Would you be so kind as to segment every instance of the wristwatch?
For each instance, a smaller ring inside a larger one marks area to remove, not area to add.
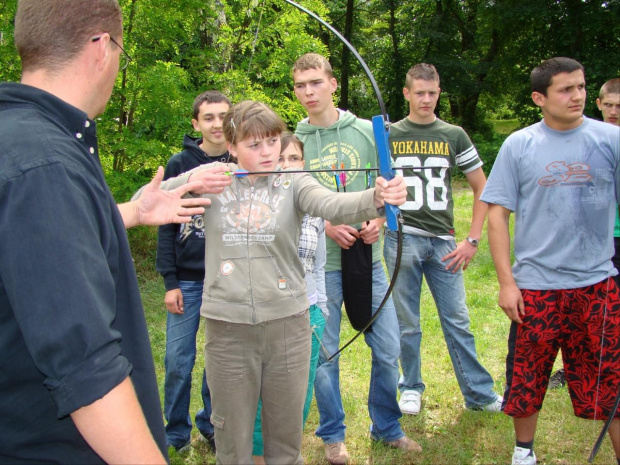
[[[472,246],[477,247],[478,247],[479,243],[479,240],[475,239],[472,238],[468,236],[466,239]]]

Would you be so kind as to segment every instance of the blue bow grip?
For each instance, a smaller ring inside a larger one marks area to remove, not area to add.
[[[378,152],[379,168],[379,174],[388,181],[394,178],[395,173],[392,167],[392,161],[389,149],[389,132],[383,115],[378,115],[372,117],[372,122],[373,130],[376,146]],[[397,206],[385,203],[385,208],[387,228],[392,231],[398,231],[398,220],[399,210]]]

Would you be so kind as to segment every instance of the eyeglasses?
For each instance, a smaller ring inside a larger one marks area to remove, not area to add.
[[[128,66],[129,64],[132,60],[131,56],[128,54],[118,42],[110,36],[110,40],[120,48],[123,54],[123,58],[119,65],[120,70],[125,70]],[[98,36],[90,40],[93,42],[99,41],[100,40],[102,36]]]
[[[291,164],[294,164],[303,162],[303,158],[301,156],[297,155],[290,155],[288,156],[284,155],[280,155],[279,159],[279,163],[281,164],[285,162],[287,162]]]

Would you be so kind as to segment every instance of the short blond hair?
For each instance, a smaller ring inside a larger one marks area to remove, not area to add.
[[[413,80],[435,81],[439,84],[440,80],[439,75],[434,65],[425,63],[418,63],[409,69],[406,78],[405,86],[407,89],[411,89],[413,85]]]
[[[300,57],[296,60],[293,66],[292,72],[293,74],[298,71],[305,71],[311,69],[320,69],[324,70],[330,79],[334,77],[332,67],[328,60],[323,56],[319,54],[315,53],[306,53]]]
[[[608,81],[601,87],[599,95],[599,99],[601,100],[608,94],[620,94],[620,78],[615,78]]]

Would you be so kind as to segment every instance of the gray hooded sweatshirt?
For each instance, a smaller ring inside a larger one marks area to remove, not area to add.
[[[231,185],[221,194],[203,194],[212,201],[204,215],[204,227],[207,244],[205,255],[205,282],[200,315],[210,318],[235,323],[254,324],[295,315],[308,308],[303,266],[297,254],[297,247],[304,213],[328,219],[334,224],[349,224],[376,218],[384,211],[374,206],[374,189],[359,192],[337,194],[322,186],[309,174],[287,174],[283,172],[257,178],[253,186],[247,177],[234,177]],[[164,182],[163,188],[172,189],[186,183],[191,173],[206,168],[199,167],[194,170]],[[227,164],[231,171],[238,170],[237,164]]]

